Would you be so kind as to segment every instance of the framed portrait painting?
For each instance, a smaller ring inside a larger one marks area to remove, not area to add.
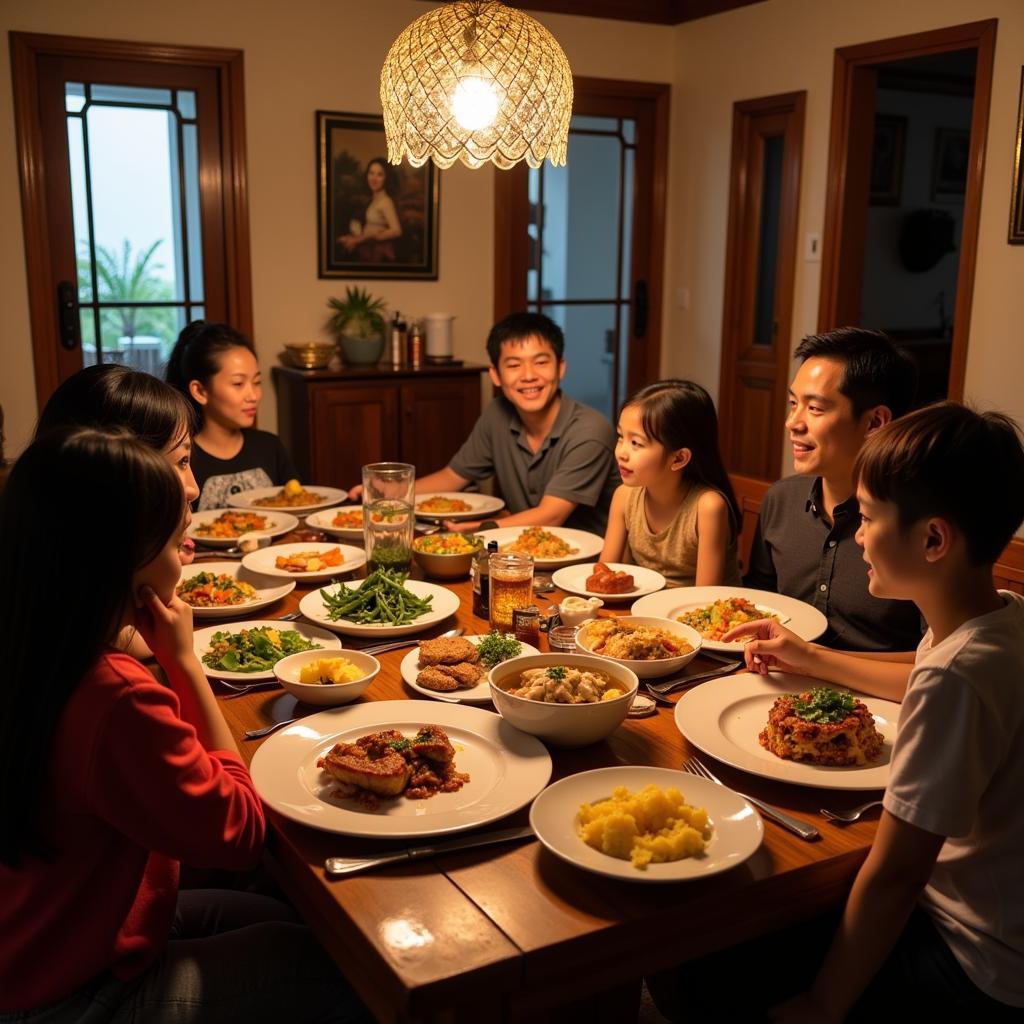
[[[419,168],[389,164],[382,116],[316,111],[318,167],[318,276],[324,278],[401,279],[437,280],[438,274],[439,173],[432,161]]]

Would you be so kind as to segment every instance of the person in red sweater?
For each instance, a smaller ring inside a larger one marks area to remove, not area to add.
[[[266,831],[261,803],[192,649],[191,609],[174,594],[181,567],[179,548],[188,518],[181,478],[160,454],[126,433],[79,428],[52,431],[34,441],[13,467],[0,503],[0,649],[5,653],[0,749],[0,1021],[133,1021],[159,1022],[352,1021],[366,1018],[341,975],[288,906],[244,892],[178,891],[179,864],[238,871],[256,866]],[[112,643],[126,625],[137,627],[165,671],[166,687]]]

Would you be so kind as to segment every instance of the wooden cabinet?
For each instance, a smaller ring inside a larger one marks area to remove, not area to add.
[[[414,464],[420,477],[445,466],[468,435],[480,414],[480,375],[486,368],[475,364],[399,371],[384,367],[335,371],[308,371],[279,366],[272,368],[278,403],[278,434],[292,455],[303,482],[348,488],[360,481],[361,466],[369,462],[395,460]]]

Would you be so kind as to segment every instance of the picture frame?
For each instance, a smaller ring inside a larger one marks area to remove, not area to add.
[[[431,161],[416,169],[407,163],[395,166],[387,162],[387,149],[382,116],[356,113],[316,111],[316,135],[318,180],[318,278],[437,280],[438,275],[439,171]]]
[[[1009,244],[1024,244],[1024,154],[1021,149],[1024,142],[1024,65],[1021,69],[1021,83],[1018,106],[1011,199],[1010,218],[1008,237]]]
[[[962,203],[965,195],[970,146],[970,133],[968,129],[950,128],[936,128],[933,155],[933,167],[931,197],[933,202]]]
[[[871,205],[899,205],[901,197],[907,130],[907,117],[880,114],[875,116],[870,172],[869,196]]]

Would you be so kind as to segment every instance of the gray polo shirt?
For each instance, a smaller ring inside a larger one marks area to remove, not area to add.
[[[473,481],[481,481],[494,475],[509,510],[514,513],[536,507],[546,494],[572,502],[578,505],[563,525],[604,535],[611,496],[621,482],[614,454],[615,434],[611,425],[600,413],[562,393],[559,411],[552,429],[535,454],[528,445],[524,426],[514,406],[503,396],[499,396],[484,410],[469,437],[450,462],[449,467],[460,476]]]
[[[822,482],[817,477],[809,487],[807,477],[795,475],[776,482],[765,495],[744,581],[747,586],[780,593],[803,601],[819,609],[828,618],[829,628],[819,642],[839,650],[895,652],[915,650],[923,633],[921,615],[913,602],[888,600],[872,596],[868,589],[867,567],[855,538],[860,522],[859,505],[854,495],[834,508],[831,527],[822,515]]]

